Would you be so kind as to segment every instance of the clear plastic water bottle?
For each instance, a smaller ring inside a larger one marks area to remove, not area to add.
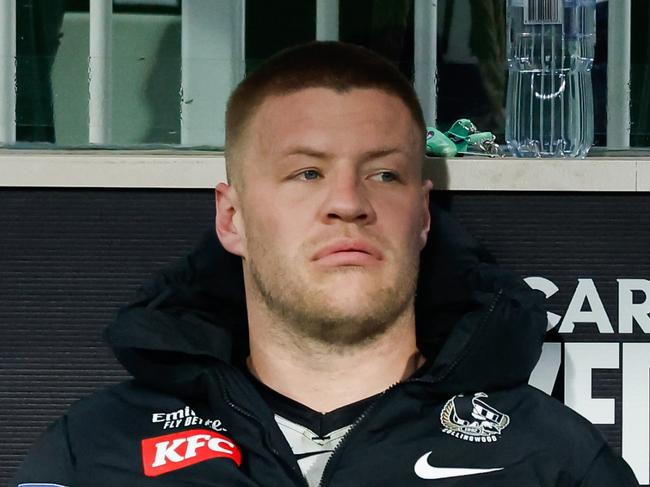
[[[596,15],[595,10],[596,0],[507,0],[508,14],[508,62],[509,74],[506,107],[506,140],[513,154],[519,157],[585,157],[594,141],[593,100],[591,73],[595,48]]]

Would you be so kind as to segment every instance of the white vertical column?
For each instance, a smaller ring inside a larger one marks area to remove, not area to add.
[[[316,40],[331,41],[339,40],[339,0],[316,0]]]
[[[414,0],[414,74],[415,88],[422,106],[426,123],[431,126],[435,125],[436,120],[437,62],[437,0]]]
[[[16,17],[15,0],[0,0],[0,144],[13,144],[16,140],[16,117],[15,113],[16,105]]]
[[[187,0],[182,2],[182,51],[181,143],[185,145],[210,145],[223,146],[225,142],[225,107],[230,93],[245,74],[244,34],[245,30],[245,0]]]
[[[112,118],[111,114],[112,90],[111,70],[112,60],[112,0],[90,0],[90,22],[89,71],[89,143],[94,144],[109,144],[111,140],[111,128]]]
[[[640,485],[648,485],[650,481],[649,459],[650,455],[650,420],[648,412],[650,408],[650,343],[623,343],[622,380],[622,406],[622,456],[632,469]]]
[[[631,0],[609,0],[608,5],[608,44],[607,77],[607,146],[613,148],[626,148],[630,146],[630,135],[631,125],[630,110],[631,50]]]

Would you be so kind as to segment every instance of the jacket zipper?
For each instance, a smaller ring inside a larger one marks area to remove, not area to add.
[[[399,385],[405,383],[404,381],[400,383],[396,383],[391,386],[380,394],[380,396],[366,408],[363,412],[352,424],[348,430],[335,447],[325,464],[324,470],[318,485],[318,487],[324,487],[329,480],[332,474],[328,475],[332,469],[330,467],[332,460],[353,431],[366,419],[375,408],[378,402],[384,398],[388,392],[394,389]]]
[[[234,403],[227,392],[224,379],[220,371],[216,370],[216,372],[219,377],[219,381],[223,397],[226,399],[227,405],[239,414],[257,423],[264,434],[266,438],[266,441],[270,448],[271,453],[284,463],[288,463],[292,472],[302,487],[309,487],[307,481],[298,467],[291,462],[287,462],[283,455],[274,447],[270,437],[268,428],[263,421],[251,412]]]
[[[326,463],[318,487],[326,487],[331,477],[331,462],[344,443],[348,440],[352,432],[367,419],[369,415],[375,408],[377,404],[390,392],[399,386],[411,383],[424,383],[430,385],[434,385],[442,381],[465,357],[471,347],[470,344],[464,351],[448,368],[445,373],[431,379],[416,378],[394,384],[384,391],[381,394],[355,421],[334,449]],[[479,330],[484,325],[492,314],[504,291],[500,289],[492,301],[484,318],[479,326]]]
[[[433,384],[437,382],[436,380],[408,379],[408,380],[396,383],[392,385],[387,389],[383,391],[380,395],[352,424],[349,429],[337,445],[332,452],[324,467],[323,474],[317,487],[325,487],[326,481],[330,481],[331,475],[327,475],[331,470],[330,466],[332,459],[349,437],[352,432],[369,417],[371,412],[375,409],[378,403],[383,400],[386,395],[399,387],[407,384],[420,383]]]

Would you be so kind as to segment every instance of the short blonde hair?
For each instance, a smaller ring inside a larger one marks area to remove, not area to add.
[[[409,110],[422,136],[423,152],[426,128],[422,110],[413,86],[390,62],[374,52],[360,46],[338,42],[326,41],[316,41],[283,50],[269,59],[242,81],[232,93],[227,104],[225,152],[226,168],[229,182],[243,184],[236,169],[238,156],[247,127],[259,107],[267,97],[287,94],[308,88],[328,88],[343,93],[358,88],[378,89],[401,99]]]

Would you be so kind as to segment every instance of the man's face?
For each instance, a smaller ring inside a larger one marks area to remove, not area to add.
[[[354,89],[342,94],[326,88],[309,88],[288,95],[271,97],[265,100],[251,120],[239,163],[245,186],[236,196],[238,216],[234,217],[241,241],[237,251],[243,256],[248,306],[261,306],[274,317],[289,325],[295,333],[331,345],[356,345],[379,335],[413,306],[420,251],[425,242],[429,224],[428,195],[430,184],[421,181],[422,137],[408,109],[399,98],[376,89]]]

